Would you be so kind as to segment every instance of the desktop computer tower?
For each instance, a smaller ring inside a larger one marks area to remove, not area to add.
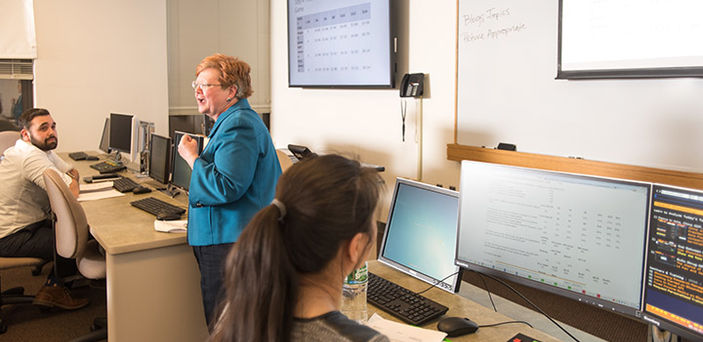
[[[136,153],[136,157],[131,159],[139,162],[139,172],[142,174],[148,174],[149,168],[149,156],[150,146],[149,146],[151,135],[155,130],[155,124],[151,122],[139,121],[137,133],[135,136],[135,149],[132,150],[133,154]]]

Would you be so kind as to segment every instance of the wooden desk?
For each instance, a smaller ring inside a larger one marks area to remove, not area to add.
[[[121,197],[81,202],[91,228],[91,233],[105,250],[107,271],[106,282],[107,291],[108,337],[109,342],[134,341],[204,341],[207,337],[207,330],[203,312],[199,281],[200,275],[191,247],[187,243],[185,233],[161,233],[154,230],[154,216],[130,205],[130,201],[151,196],[185,208],[187,197],[182,194],[173,199],[156,190],[148,194],[136,195],[128,193]],[[61,157],[73,164],[83,177],[98,174],[90,165],[97,161],[72,161],[62,152]],[[149,179],[138,179],[128,171],[124,174],[139,183]]]
[[[440,289],[434,288],[422,294],[424,296],[450,308],[445,317],[454,316],[467,317],[480,325],[484,325],[516,320],[499,313],[495,312],[472,301],[456,294],[452,294]],[[531,328],[524,324],[507,324],[502,326],[480,328],[476,333],[462,336],[449,338],[454,342],[466,341],[506,342],[519,332],[544,342],[559,340],[538,330]],[[412,291],[421,291],[430,286],[426,283],[418,280],[374,260],[368,262],[369,270],[375,274],[400,285]],[[369,318],[373,313],[377,313],[384,318],[395,321],[399,320],[369,303]],[[428,329],[436,330],[437,322],[433,322],[421,327]]]

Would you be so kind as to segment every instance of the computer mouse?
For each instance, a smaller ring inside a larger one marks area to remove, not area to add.
[[[467,318],[457,317],[447,317],[440,320],[437,325],[437,330],[447,333],[447,337],[455,337],[473,333],[477,331],[479,327],[477,323],[474,322]]]
[[[137,186],[131,191],[135,194],[142,194],[151,192],[152,190],[146,187],[142,186]]]
[[[178,220],[181,218],[181,214],[175,213],[176,212],[165,211],[161,211],[157,213],[156,218],[158,220]]]

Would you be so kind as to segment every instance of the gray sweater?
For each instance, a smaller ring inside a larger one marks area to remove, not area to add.
[[[333,311],[317,317],[307,319],[295,318],[291,335],[291,342],[302,341],[321,341],[370,342],[389,342],[388,338],[371,328],[349,319],[338,311]]]

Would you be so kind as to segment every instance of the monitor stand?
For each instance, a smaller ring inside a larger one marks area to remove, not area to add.
[[[115,165],[123,165],[122,160],[122,156],[120,152],[119,151],[115,151],[113,156],[111,158]]]
[[[122,162],[122,155],[119,151],[115,151],[113,155],[111,152],[111,156],[104,160],[109,164],[111,164],[115,166],[121,166],[125,164],[123,163]]]

